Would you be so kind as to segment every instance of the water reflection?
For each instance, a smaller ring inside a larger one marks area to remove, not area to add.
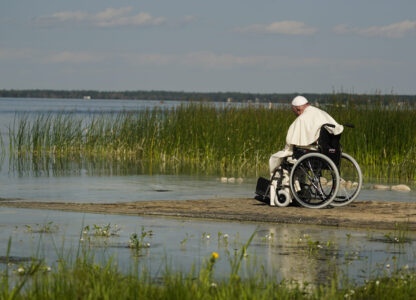
[[[267,253],[268,267],[268,272],[272,272],[276,267],[282,278],[299,282],[327,282],[331,280],[342,262],[339,258],[338,244],[333,243],[329,246],[317,241],[312,241],[308,233],[310,231],[295,227],[282,225],[278,227],[269,227],[265,236]],[[336,235],[332,234],[331,237],[336,239]]]
[[[189,163],[163,162],[142,160],[134,157],[114,157],[110,155],[106,157],[100,156],[87,156],[80,154],[73,154],[60,157],[52,154],[48,155],[16,154],[10,157],[8,166],[10,175],[17,175],[18,177],[31,176],[35,177],[46,176],[59,176],[78,175],[85,174],[91,176],[120,176],[144,174],[149,175],[158,174],[173,175],[197,175],[201,174],[201,168],[196,164]],[[204,175],[215,175],[219,172],[212,170],[209,172],[204,172]]]
[[[217,252],[219,256],[216,272],[217,277],[227,277],[230,271],[229,260],[233,258],[234,253],[239,251],[253,232],[257,232],[243,260],[242,274],[253,274],[263,266],[267,273],[281,279],[290,279],[313,283],[325,283],[334,278],[334,273],[340,277],[344,274],[350,279],[360,282],[372,276],[406,266],[416,268],[415,241],[415,233],[409,233],[410,242],[396,245],[379,240],[386,232],[356,230],[277,224],[232,223],[126,216],[90,214],[5,208],[0,208],[2,223],[0,234],[0,256],[5,255],[7,248],[7,241],[10,235],[13,239],[11,257],[26,258],[34,255],[36,249],[40,249],[40,253],[51,265],[62,253],[60,247],[64,247],[64,253],[86,243],[95,251],[97,261],[114,256],[122,270],[128,271],[138,254],[127,246],[132,233],[139,233],[143,230],[153,233],[144,241],[150,245],[139,254],[141,264],[147,267],[153,276],[157,276],[167,263],[174,271],[181,270],[187,273],[193,267],[200,268],[204,259],[210,256],[212,252]],[[91,233],[94,224],[98,226],[110,224],[121,228],[117,235],[108,237],[96,236]],[[91,229],[89,233],[90,241],[81,232],[88,224]],[[54,230],[42,233],[35,229],[51,226]]]

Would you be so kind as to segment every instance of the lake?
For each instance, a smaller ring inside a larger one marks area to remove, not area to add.
[[[203,257],[207,257],[215,250],[224,262],[217,267],[223,272],[227,272],[227,255],[242,246],[255,230],[257,234],[250,248],[250,256],[267,267],[268,272],[277,272],[280,278],[292,277],[301,280],[320,282],[336,269],[345,273],[347,277],[359,280],[372,275],[375,270],[390,272],[393,265],[415,267],[416,262],[414,249],[416,236],[410,232],[406,242],[398,244],[389,239],[399,232],[393,228],[387,232],[276,224],[262,224],[138,217],[5,208],[0,208],[0,256],[5,255],[8,237],[13,239],[11,255],[22,260],[34,254],[40,246],[40,254],[52,264],[57,258],[57,250],[65,239],[63,249],[68,250],[85,242],[79,240],[84,226],[117,224],[121,230],[118,235],[107,238],[97,238],[89,235],[101,257],[116,256],[122,266],[128,268],[134,256],[127,246],[130,235],[145,230],[151,230],[153,234],[149,241],[150,247],[141,254],[143,263],[148,265],[156,277],[164,259],[169,260],[176,269],[189,270],[192,264],[200,265]],[[5,144],[0,174],[0,198],[21,201],[94,202],[105,203],[135,201],[204,199],[232,197],[253,197],[257,178],[243,178],[242,182],[223,183],[218,176],[206,176],[186,174],[148,174],[134,168],[128,172],[116,172],[107,165],[70,164],[64,172],[26,172],[16,168],[8,160],[8,130],[17,116],[35,117],[39,114],[55,114],[66,112],[85,118],[104,113],[112,114],[122,111],[137,111],[159,107],[174,107],[182,103],[173,101],[49,99],[20,99],[0,98],[0,131]],[[416,192],[404,193],[389,191],[376,191],[369,188],[373,183],[367,183],[356,201],[368,200],[416,202]],[[52,232],[40,234],[36,231],[48,224],[53,227]],[[219,106],[229,104],[215,103]]]

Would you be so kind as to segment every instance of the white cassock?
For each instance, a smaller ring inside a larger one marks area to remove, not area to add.
[[[325,128],[332,134],[337,135],[343,132],[343,126],[337,123],[329,114],[322,110],[312,106],[308,106],[301,115],[298,116],[290,126],[286,138],[286,144],[284,149],[274,154],[270,157],[269,164],[271,174],[281,163],[284,158],[292,156],[293,152],[293,146],[303,147],[308,148],[318,140],[321,127],[327,123],[335,125],[335,128],[329,127]],[[289,185],[287,171],[284,175],[283,185]],[[275,195],[270,194],[271,206]]]

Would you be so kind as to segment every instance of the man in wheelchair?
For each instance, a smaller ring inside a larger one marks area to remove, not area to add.
[[[339,138],[345,127],[337,123],[327,112],[310,105],[307,99],[302,96],[298,96],[293,99],[291,109],[297,117],[290,126],[286,138],[286,144],[283,150],[273,154],[270,158],[269,165],[271,175],[270,180],[259,179],[256,189],[256,193],[267,185],[266,191],[263,200],[269,198],[270,206],[287,206],[293,201],[307,207],[316,208],[324,207],[335,198],[339,187],[339,164],[341,153]]]

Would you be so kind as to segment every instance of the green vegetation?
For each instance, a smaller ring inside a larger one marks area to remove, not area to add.
[[[234,102],[258,102],[289,103],[298,93],[252,93],[230,92],[204,92],[164,91],[159,90],[143,91],[145,90],[127,91],[108,91],[86,90],[42,90],[38,89],[30,90],[6,90],[0,90],[0,97],[19,98],[43,98],[66,99],[83,99],[86,95],[94,99],[123,100],[127,99],[167,101],[173,100],[178,101],[194,101],[223,102],[230,99]],[[397,102],[415,103],[416,99],[416,95],[383,95],[378,92],[371,94],[356,94],[342,92],[320,94],[312,93],[301,93],[312,102],[317,101],[321,103],[327,103],[336,100],[344,103],[352,100],[358,103],[364,103],[380,101],[384,103]]]
[[[70,167],[72,162],[89,161],[111,163],[111,170],[122,169],[131,166],[145,165],[143,172],[178,172],[238,176],[256,176],[260,174],[267,174],[268,161],[271,154],[283,148],[287,130],[294,117],[288,108],[283,107],[275,108],[248,105],[238,108],[229,106],[217,107],[207,104],[178,105],[175,109],[165,109],[157,108],[153,110],[96,115],[86,120],[71,114],[41,115],[34,119],[30,119],[26,116],[18,119],[10,127],[9,132],[11,161],[17,169],[22,168],[29,162],[34,170]],[[340,123],[353,123],[356,129],[345,128],[342,140],[344,151],[356,158],[366,178],[416,180],[416,111],[413,107],[404,105],[357,105],[352,101],[345,105],[328,105],[325,109]]]
[[[59,226],[55,224],[53,224],[53,221],[51,221],[45,224],[37,224],[33,226],[31,225],[25,225],[26,229],[27,232],[32,233],[52,233],[56,232],[59,228]]]
[[[116,263],[111,259],[99,263],[95,261],[93,253],[84,251],[72,262],[62,259],[57,262],[56,266],[50,267],[41,260],[32,260],[26,265],[21,265],[14,269],[12,264],[6,263],[6,269],[2,271],[0,282],[0,299],[7,299],[182,299],[314,299],[414,299],[416,295],[416,272],[410,271],[407,266],[395,271],[390,275],[382,275],[374,279],[366,280],[364,284],[359,284],[344,282],[341,286],[336,276],[326,284],[315,285],[288,280],[279,281],[273,276],[267,275],[264,270],[244,277],[240,275],[241,264],[246,258],[246,251],[251,239],[245,245],[228,258],[230,265],[230,274],[223,279],[216,279],[215,272],[216,265],[226,258],[220,258],[218,253],[214,252],[206,259],[198,272],[195,268],[187,274],[180,272],[172,272],[167,267],[165,272],[156,278],[152,278],[145,268],[140,268],[138,258],[129,272],[121,272]],[[7,253],[10,253],[10,239]]]

